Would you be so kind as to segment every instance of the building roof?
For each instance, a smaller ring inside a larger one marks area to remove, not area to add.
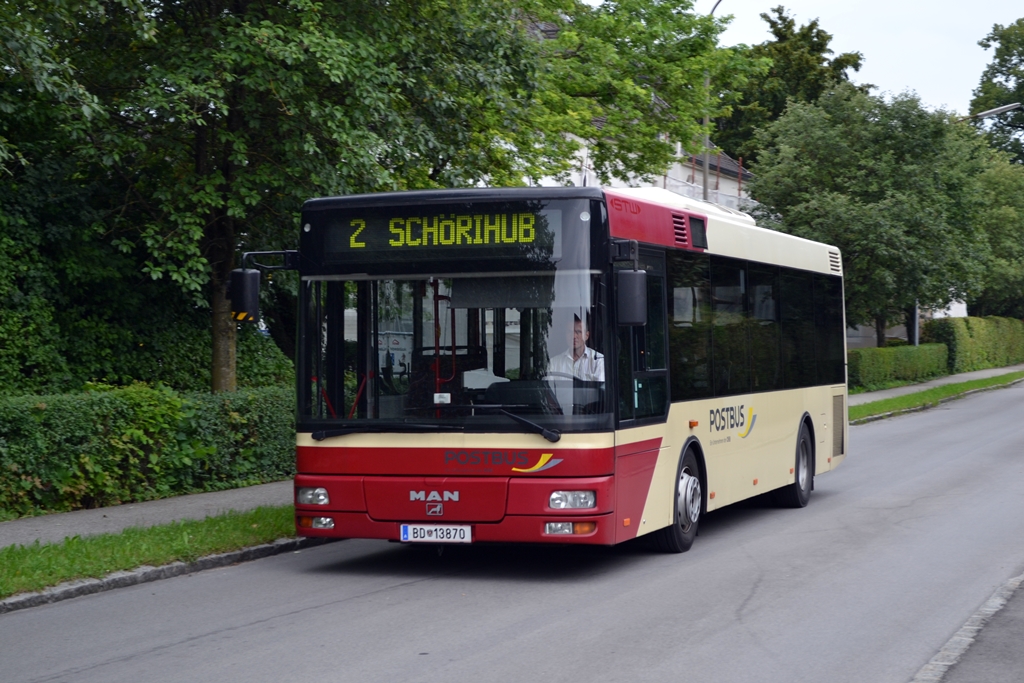
[[[708,165],[709,173],[718,173],[735,179],[739,177],[740,169],[739,162],[725,153],[715,149],[712,143],[709,153],[709,161]],[[694,165],[703,170],[703,155],[697,155],[694,160],[694,155],[686,153],[681,162],[685,165]],[[742,180],[746,182],[752,180],[754,176],[745,166],[742,170]]]

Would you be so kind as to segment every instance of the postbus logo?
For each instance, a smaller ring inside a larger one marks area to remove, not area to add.
[[[511,471],[522,473],[534,473],[550,469],[562,462],[562,459],[553,459],[553,453],[543,453],[540,457],[537,463],[531,467],[527,468],[521,468],[513,467]]]
[[[755,425],[757,416],[752,407],[748,408],[742,405],[713,409],[709,413],[710,429],[715,432],[737,429],[743,429],[737,436],[741,438],[748,437]]]

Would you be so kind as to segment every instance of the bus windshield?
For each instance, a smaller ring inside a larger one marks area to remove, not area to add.
[[[492,207],[491,216],[507,215],[506,235],[514,218],[521,238],[528,225],[532,244],[489,244],[484,248],[447,251],[440,238],[453,239],[461,216],[488,216],[488,210],[445,207],[432,213],[448,217],[453,231],[440,230],[428,245],[422,227],[431,224],[432,215],[422,210],[412,233],[408,229],[410,211],[391,210],[384,215],[354,212],[333,219],[342,229],[326,239],[326,260],[350,266],[355,273],[314,275],[303,278],[304,315],[300,365],[309,376],[308,392],[300,382],[300,421],[317,430],[414,430],[523,431],[522,420],[559,432],[609,429],[612,424],[605,357],[608,333],[604,312],[605,271],[591,267],[588,201]],[[378,250],[345,251],[353,240],[343,228],[357,220],[360,241]],[[432,259],[408,244],[417,239],[433,252]],[[464,231],[471,238],[476,227],[470,222]],[[391,231],[390,246],[385,246],[382,234]]]

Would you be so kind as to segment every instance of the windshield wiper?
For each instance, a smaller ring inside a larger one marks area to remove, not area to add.
[[[561,432],[555,429],[549,429],[537,423],[509,411],[508,408],[523,408],[530,407],[526,404],[446,404],[435,406],[436,409],[471,409],[483,411],[496,411],[508,417],[519,424],[528,428],[535,433],[539,434],[552,443],[560,441]]]
[[[345,425],[330,429],[313,431],[311,436],[314,440],[319,441],[336,436],[345,435],[353,433],[376,433],[410,431],[456,430],[461,432],[462,426],[446,424],[412,423],[377,424],[359,424]]]
[[[499,412],[505,415],[521,425],[528,427],[534,432],[539,434],[552,443],[560,441],[561,433],[557,430],[548,429],[539,424],[506,410],[503,408],[498,408]]]

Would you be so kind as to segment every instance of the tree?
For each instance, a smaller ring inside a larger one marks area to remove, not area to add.
[[[833,36],[820,28],[817,18],[797,28],[795,21],[781,5],[771,9],[772,14],[762,13],[761,17],[768,25],[774,39],[745,49],[746,58],[770,60],[771,65],[765,77],[750,79],[741,90],[729,116],[716,119],[715,143],[732,156],[743,156],[752,161],[756,160],[758,151],[754,136],[756,130],[779,118],[785,110],[788,101],[813,102],[837,83],[849,81],[848,70],[859,71],[863,58],[860,52],[844,53],[829,59],[834,52],[828,47]]]
[[[47,120],[52,124],[58,122],[64,124],[78,120],[89,120],[99,112],[97,98],[77,79],[76,68],[52,41],[52,31],[56,26],[73,31],[79,10],[85,9],[102,19],[104,6],[97,0],[90,0],[79,7],[64,0],[39,0],[30,4],[0,3],[0,123],[0,173],[9,172],[12,163],[26,163],[16,143],[12,141],[10,128],[25,120]],[[140,0],[118,0],[112,4],[132,17],[135,30],[141,36],[152,36],[152,29]]]
[[[997,156],[981,176],[980,180],[984,198],[984,207],[979,214],[979,222],[988,242],[991,257],[984,271],[981,289],[969,291],[968,302],[970,314],[979,316],[996,315],[1024,319],[1024,165],[1010,162],[1002,156]]]
[[[847,322],[849,326],[874,321],[879,345],[884,345],[884,327],[916,303],[929,307],[941,307],[978,289],[987,247],[976,217],[982,206],[977,184],[991,157],[991,150],[970,127],[954,123],[946,112],[928,112],[914,95],[903,94],[888,100],[867,95],[848,84],[840,84],[813,103],[792,102],[784,115],[757,134],[757,141],[762,151],[750,192],[763,204],[763,220],[786,232],[835,245],[843,252]]]
[[[725,105],[704,86],[705,75],[710,75],[717,91],[727,91],[764,72],[768,63],[716,47],[718,36],[726,28],[723,20],[692,12],[692,0],[618,0],[591,7],[579,1],[558,16],[549,16],[558,36],[543,43],[545,55],[544,83],[540,91],[539,127],[557,135],[569,134],[587,145],[588,161],[603,183],[615,178],[645,177],[660,174],[674,161],[678,143],[688,150],[697,147],[704,134],[700,121],[706,113],[717,117]]]
[[[59,44],[73,45],[80,79],[103,107],[104,123],[90,128],[82,158],[126,188],[125,199],[107,222],[125,252],[141,248],[149,254],[144,270],[154,278],[167,277],[211,306],[213,331],[213,389],[234,389],[234,328],[225,289],[238,250],[295,246],[297,209],[306,198],[319,195],[443,185],[466,185],[484,179],[501,184],[549,172],[550,155],[527,139],[520,112],[530,104],[532,48],[513,10],[495,2],[412,2],[320,3],[304,0],[270,2],[185,0],[147,3],[156,29],[155,39],[140,39],[124,12],[81,15],[75,32],[58,35]]]
[[[1007,26],[995,24],[990,34],[978,44],[987,49],[995,49],[993,60],[983,72],[979,86],[975,91],[970,107],[970,112],[975,113],[1018,102],[1024,103],[1024,17]],[[989,135],[995,146],[1008,152],[1016,163],[1024,164],[1024,108],[989,119],[975,121],[977,127],[988,127]]]

